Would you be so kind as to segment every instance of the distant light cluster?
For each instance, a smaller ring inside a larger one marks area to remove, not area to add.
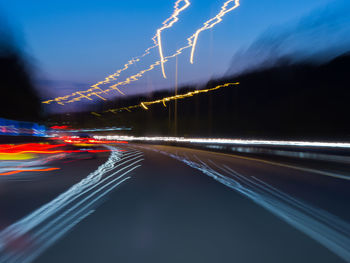
[[[173,14],[163,22],[163,26],[157,30],[156,34],[152,39],[155,45],[148,48],[143,55],[132,59],[124,65],[124,68],[120,69],[114,73],[105,78],[106,79],[93,85],[88,89],[84,91],[78,91],[71,94],[42,102],[45,104],[50,104],[54,102],[60,105],[81,101],[82,99],[93,100],[92,97],[95,96],[102,100],[106,100],[103,96],[112,91],[116,91],[123,95],[126,95],[117,87],[127,85],[138,80],[146,73],[151,71],[156,67],[161,65],[163,77],[166,78],[164,65],[168,60],[181,54],[186,49],[192,47],[190,61],[193,64],[195,50],[197,45],[198,38],[200,33],[213,27],[222,21],[223,16],[240,6],[239,0],[227,0],[222,6],[219,13],[212,18],[203,23],[203,26],[187,39],[188,43],[187,45],[180,48],[173,54],[168,56],[164,56],[163,52],[161,35],[162,31],[171,27],[179,20],[178,16],[183,11],[188,8],[190,4],[190,0],[178,0],[175,4]],[[118,82],[106,89],[102,89],[100,86],[116,81],[122,72],[128,69],[130,65],[140,61],[144,57],[151,53],[149,51],[158,46],[160,59],[146,68],[133,75],[129,76],[126,80]],[[185,4],[180,8],[182,1]],[[229,7],[232,3],[234,6]]]
[[[35,123],[19,121],[0,118],[0,135],[13,136],[28,136],[41,137],[45,137],[46,135],[46,127],[42,125]]]

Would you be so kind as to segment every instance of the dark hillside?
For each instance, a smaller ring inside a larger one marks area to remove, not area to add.
[[[231,78],[212,80],[204,88],[212,88],[219,84],[239,81],[241,85],[221,89],[212,93],[202,94],[193,97],[178,101],[178,114],[177,135],[188,136],[241,137],[258,138],[315,138],[332,140],[337,139],[350,139],[349,111],[350,93],[348,79],[348,72],[350,68],[350,54],[345,54],[323,65],[317,65],[312,63],[290,64],[287,59],[283,59],[272,68],[252,72]],[[175,134],[174,123],[174,102],[170,102],[165,109],[162,104],[151,106],[149,110],[137,109],[130,112],[124,111],[114,114],[105,112],[100,119],[92,116],[85,120],[86,124],[98,121],[100,125],[119,125],[132,126],[137,134],[144,134],[171,135]],[[147,101],[173,95],[169,92],[159,92],[150,97],[137,97],[116,101],[103,106],[103,110],[137,104],[143,101]],[[180,94],[195,88],[186,87]]]

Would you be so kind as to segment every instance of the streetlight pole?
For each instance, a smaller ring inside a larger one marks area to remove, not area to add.
[[[177,125],[178,120],[177,103],[178,103],[176,99],[175,101],[174,117],[174,135],[177,136]],[[178,90],[178,56],[176,56],[176,62],[175,79],[175,96],[177,96]]]

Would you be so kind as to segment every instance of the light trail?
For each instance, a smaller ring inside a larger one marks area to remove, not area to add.
[[[19,145],[12,144],[8,144],[0,145],[0,151],[8,151],[6,152],[12,151],[16,151],[24,149],[28,150],[29,149],[49,149],[64,146],[63,144],[55,145],[50,145],[46,143],[27,143],[23,144],[17,144]]]
[[[128,131],[132,130],[132,128],[122,127],[108,127],[104,128],[100,128],[82,129],[72,130],[70,129],[54,131],[57,133],[63,132],[64,133],[70,132],[73,133],[79,133],[92,132],[109,131]],[[95,113],[97,112],[91,112],[91,114],[96,116],[100,116],[102,115]]]
[[[163,53],[161,35],[163,30],[171,28],[177,21],[178,23],[180,13],[182,12],[190,6],[190,0],[176,0],[174,7],[174,11],[170,17],[165,20],[162,24],[163,26],[157,30],[156,35],[152,38],[154,45],[146,49],[144,53],[140,56],[133,58],[126,63],[123,68],[119,69],[114,73],[108,76],[104,80],[92,85],[90,89],[83,91],[78,91],[66,96],[60,97],[42,102],[42,103],[46,104],[50,104],[51,102],[55,102],[59,104],[64,105],[61,101],[65,101],[71,97],[78,95],[82,98],[93,100],[89,97],[96,96],[103,100],[107,100],[100,94],[105,94],[110,91],[105,91],[100,88],[101,85],[104,85],[116,80],[120,75],[120,74],[126,70],[132,65],[138,62],[143,58],[150,54],[151,50],[157,47],[159,48],[159,52],[162,63],[162,72],[165,79],[166,77],[164,67],[164,63],[165,59]],[[125,95],[120,89],[115,86],[111,90],[115,90],[121,94]],[[180,5],[184,1],[184,5],[180,8]],[[83,95],[88,92],[90,94]]]
[[[9,175],[14,174],[13,171],[18,171],[14,173],[21,173],[27,171],[29,172],[34,170],[43,169],[47,168],[46,164],[59,160],[61,160],[67,156],[66,153],[53,154],[47,155],[21,154],[17,154],[9,153],[11,154],[0,155],[0,171],[1,175]],[[3,178],[7,179],[7,177],[3,176]],[[24,170],[26,171],[19,171]],[[6,174],[9,173],[11,174]]]
[[[327,148],[350,148],[350,143],[338,142],[328,142],[306,141],[289,141],[267,140],[254,140],[234,139],[212,138],[195,138],[173,137],[143,137],[127,136],[111,135],[109,136],[94,136],[95,139],[102,140],[117,140],[130,141],[134,141],[163,142],[176,142],[183,143],[206,144],[222,144],[243,145],[250,146],[254,145],[261,146],[285,146],[304,147]]]
[[[0,173],[0,176],[11,175],[24,172],[46,172],[51,171],[58,170],[61,168],[45,168],[41,169],[25,169],[12,171],[10,172]]]
[[[173,54],[165,57],[162,61],[162,59],[153,63],[147,68],[129,77],[124,81],[122,81],[110,86],[108,89],[104,90],[97,88],[101,91],[98,91],[84,95],[84,96],[81,95],[77,97],[69,99],[79,94],[73,93],[63,97],[59,97],[55,99],[42,102],[42,103],[49,104],[55,102],[61,105],[64,105],[68,103],[72,103],[77,102],[84,98],[102,94],[108,93],[117,89],[121,92],[117,87],[127,85],[138,80],[146,73],[151,71],[158,66],[164,64],[170,59],[174,58],[179,55],[185,50],[191,47],[196,46],[199,34],[203,31],[212,28],[222,21],[222,17],[235,9],[239,6],[239,0],[234,1],[235,5],[227,10],[227,8],[234,0],[229,0],[224,3],[220,11],[217,15],[205,22],[203,27],[199,29],[192,35],[187,39],[188,43],[187,45],[180,48]],[[80,91],[85,93],[92,92],[92,89],[85,91]],[[109,83],[113,78],[112,76],[105,84]],[[193,55],[195,49],[192,48]],[[151,49],[157,46],[157,44],[151,48]],[[193,63],[193,56],[192,61]]]
[[[68,156],[77,156],[74,154],[85,153],[98,153],[109,152],[109,149],[74,149],[66,148],[67,144],[57,144],[51,145],[43,143],[26,143],[28,144],[10,145],[0,145],[0,176],[7,176],[27,172],[48,172],[60,169],[61,168],[47,168],[42,165],[54,159],[59,160]],[[66,140],[68,143],[83,147],[95,145],[102,145],[120,143],[126,143],[128,142],[112,141],[101,141],[93,139],[83,139],[75,138],[70,140]],[[49,155],[49,158],[43,158],[42,155]],[[31,162],[28,160],[36,160],[38,161]],[[86,145],[81,143],[86,142]]]
[[[190,60],[191,64],[193,64],[193,60],[194,54],[197,44],[198,38],[200,33],[204,31],[212,28],[217,24],[221,22],[222,22],[222,17],[226,15],[228,13],[239,7],[240,3],[239,4],[239,0],[230,0],[226,2],[225,2],[221,9],[221,11],[213,18],[205,22],[203,27],[197,30],[195,34],[191,37],[193,37],[193,43],[192,47]],[[235,5],[230,8],[227,7],[232,3]]]
[[[174,58],[179,55],[185,50],[196,45],[197,40],[200,32],[204,31],[208,29],[212,28],[222,21],[222,17],[235,9],[239,6],[239,0],[234,0],[235,5],[227,10],[228,5],[234,1],[232,0],[228,0],[230,1],[225,2],[221,8],[220,12],[215,16],[204,23],[204,27],[199,29],[191,36],[187,39],[188,43],[187,45],[180,48],[173,54],[164,58],[163,63],[162,60],[157,61],[149,66],[148,68],[141,71],[127,78],[125,81],[119,82],[109,87],[110,88],[103,91],[108,93],[108,92],[112,91],[119,86],[124,86],[129,84],[138,80],[146,73],[152,71],[156,67],[167,62],[170,59]],[[65,103],[71,103],[79,101],[84,97],[80,96],[80,97],[75,98],[68,101]],[[193,54],[195,49],[192,48]],[[193,56],[192,61],[193,63]]]
[[[41,254],[45,250],[85,218],[94,212],[103,199],[117,187],[131,178],[129,174],[141,166],[143,160],[143,153],[134,150],[123,153],[113,147],[105,146],[110,150],[111,154],[108,160],[85,178],[54,199],[20,220],[9,226],[0,232],[0,262],[31,262]],[[26,237],[30,237],[31,242],[25,245],[25,249],[11,249],[11,245],[21,240]]]
[[[49,145],[41,143],[27,143],[29,144],[9,145],[0,145],[0,158],[1,156],[20,155],[30,153],[56,153],[55,151],[49,150],[51,149],[65,146],[65,144]]]
[[[1,118],[0,119],[0,135],[11,136],[22,136],[41,137],[45,137],[46,135],[46,127],[43,125],[39,125],[38,123],[19,121]]]
[[[350,262],[350,248],[348,245],[350,242],[350,224],[342,219],[328,212],[296,198],[284,192],[254,176],[243,175],[225,164],[217,163],[211,160],[206,161],[200,159],[194,155],[195,161],[190,158],[185,154],[176,154],[147,147],[144,148],[166,155],[179,161],[201,172],[246,197],[286,222],[308,236],[324,246],[347,262]]]
[[[3,146],[2,149],[0,144],[0,160],[8,160],[7,157],[14,160],[29,159],[35,158],[35,155],[27,155],[30,154],[51,154],[70,153],[93,152],[104,152],[110,150],[66,150],[65,148],[68,144],[45,145],[47,144],[22,144],[24,145],[8,146]],[[57,139],[63,139],[65,143],[74,144],[82,144],[92,146],[90,145],[105,144],[115,144],[120,143],[124,144],[128,142],[116,141],[99,141],[94,139],[76,138],[62,137]],[[57,150],[51,150],[54,148],[64,148]]]
[[[167,97],[157,100],[145,102],[141,102],[140,104],[121,108],[108,110],[104,112],[110,112],[114,113],[126,110],[130,112],[132,109],[141,108],[148,110],[148,106],[149,106],[162,103],[165,108],[166,106],[166,102],[170,102],[170,101],[188,98],[198,94],[210,92],[226,87],[229,87],[235,85],[239,85],[239,81],[235,83],[228,83],[221,85],[219,85],[213,88],[208,89],[196,90],[191,92],[187,92],[187,93],[174,96]]]
[[[157,39],[157,43],[161,60],[161,65],[163,77],[166,78],[166,76],[164,66],[165,60],[163,52],[162,42],[161,35],[162,31],[171,27],[179,20],[178,15],[179,17],[179,14],[190,6],[190,4],[189,0],[178,0],[175,4],[174,8],[175,10],[171,17],[167,19],[167,20],[163,22],[163,27],[157,30],[157,35],[153,38],[154,42],[156,37]],[[179,6],[181,2],[185,2],[185,5],[180,8],[179,7]]]
[[[8,153],[10,154],[1,153],[0,156],[0,161],[17,161],[22,160],[22,161],[34,159],[36,158],[36,155],[27,153],[28,154],[18,154]]]
[[[113,85],[108,89],[107,89],[103,91],[109,93],[107,92],[113,91],[114,88],[123,85],[127,85],[140,79],[144,74],[153,70],[153,69],[161,64],[161,61],[156,61],[155,63],[151,64],[148,68],[141,71],[132,76],[128,77],[125,81],[119,82]],[[189,48],[193,45],[191,41],[192,38],[188,38],[189,44],[179,49],[172,55],[168,56],[164,59],[166,63],[169,59],[174,58],[179,55],[185,50]],[[80,97],[74,98],[64,103],[61,102],[57,104],[59,104],[63,105],[68,103],[72,103],[80,101],[80,100],[84,98],[81,96]],[[91,94],[86,95],[91,97]]]

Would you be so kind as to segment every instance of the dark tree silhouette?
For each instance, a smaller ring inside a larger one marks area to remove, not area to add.
[[[0,113],[0,117],[18,120],[35,121],[39,119],[40,115],[40,101],[33,87],[29,73],[23,59],[14,47],[12,47],[7,43],[0,43]]]
[[[262,69],[232,77],[228,77],[209,81],[204,88],[212,88],[220,84],[239,81],[241,85],[222,89],[209,93],[201,94],[178,101],[178,125],[177,136],[203,136],[288,139],[307,139],[350,140],[349,108],[350,92],[348,81],[348,70],[350,66],[350,54],[345,54],[321,65],[310,62],[291,64],[287,58],[282,59],[272,67]],[[140,108],[130,111],[123,111],[115,114],[102,112],[108,109],[136,105],[143,101],[150,101],[173,95],[171,91],[158,91],[149,96],[136,96],[108,102],[100,105],[101,118],[87,113],[81,113],[71,116],[76,122],[78,126],[126,126],[133,127],[133,133],[140,135],[174,135],[174,102],[168,102],[166,108],[161,104],[151,105],[147,111]],[[178,92],[184,93],[197,87],[185,87]]]

